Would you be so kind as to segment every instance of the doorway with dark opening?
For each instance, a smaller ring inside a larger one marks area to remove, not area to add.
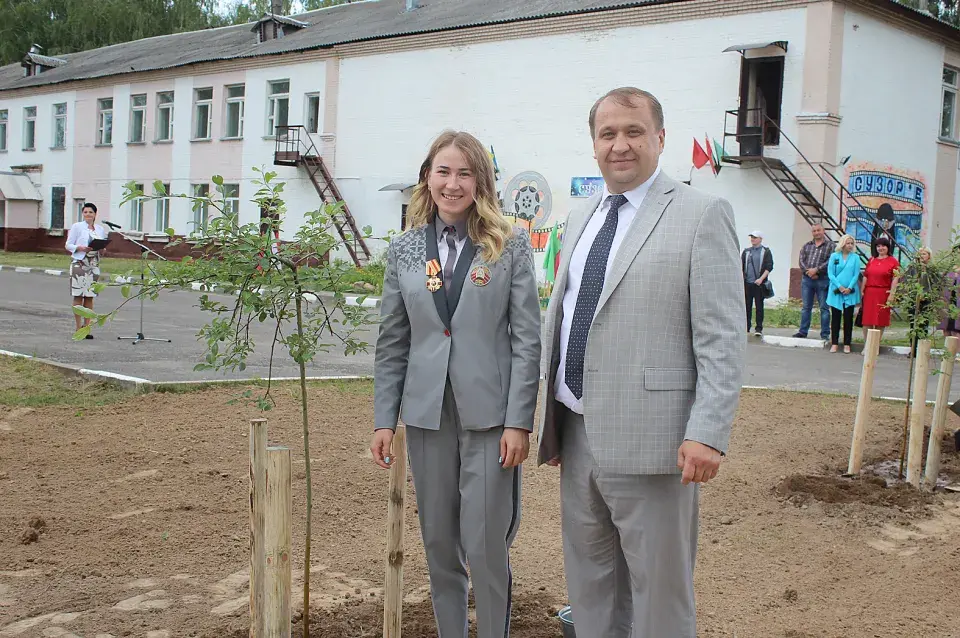
[[[750,58],[744,57],[742,61],[739,114],[739,139],[741,147],[741,155],[761,155],[761,146],[774,146],[779,144],[780,138],[781,106],[784,75],[784,57]]]

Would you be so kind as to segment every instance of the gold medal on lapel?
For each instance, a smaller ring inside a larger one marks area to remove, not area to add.
[[[438,276],[442,269],[438,259],[430,260],[426,265],[426,271],[427,277],[426,287],[431,292],[437,292],[442,286],[442,279]]]
[[[488,284],[491,278],[491,274],[489,268],[481,263],[473,268],[470,273],[470,278],[472,283],[477,286],[484,286]]]

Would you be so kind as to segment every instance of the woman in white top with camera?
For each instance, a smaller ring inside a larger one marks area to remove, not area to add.
[[[73,224],[69,230],[65,247],[71,254],[72,260],[70,271],[70,288],[74,306],[81,306],[89,309],[93,309],[93,301],[96,296],[93,287],[100,275],[99,260],[104,251],[91,249],[90,244],[94,239],[107,239],[108,231],[101,225],[96,223],[97,207],[91,203],[84,203],[82,210],[82,221]],[[74,314],[77,329],[90,324],[90,320]],[[87,334],[86,339],[92,339],[93,335]]]

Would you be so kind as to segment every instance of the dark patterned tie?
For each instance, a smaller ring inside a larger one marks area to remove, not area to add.
[[[566,351],[564,378],[566,384],[578,400],[582,398],[583,390],[584,357],[589,331],[604,284],[608,259],[618,224],[618,211],[627,200],[623,194],[609,196],[610,206],[605,220],[591,246],[586,260],[578,294]]]
[[[448,255],[443,268],[443,279],[448,282],[452,280],[457,257],[457,249],[456,245],[457,237],[457,232],[455,226],[446,226],[444,232],[448,249]]]

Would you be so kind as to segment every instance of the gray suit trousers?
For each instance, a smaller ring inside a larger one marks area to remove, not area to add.
[[[521,468],[503,469],[499,461],[502,426],[479,431],[463,429],[449,381],[444,394],[439,430],[407,426],[408,451],[414,483],[439,638],[466,638],[468,634],[468,563],[473,586],[477,619],[477,638],[504,638],[508,637],[511,610],[512,578],[508,554],[519,525]]]
[[[696,638],[696,617],[693,582],[693,574],[697,547],[699,486],[692,484],[683,486],[677,474],[645,475],[616,474],[600,470],[591,452],[585,431],[583,417],[558,405],[562,425],[561,496],[563,544],[568,591],[577,638]]]

